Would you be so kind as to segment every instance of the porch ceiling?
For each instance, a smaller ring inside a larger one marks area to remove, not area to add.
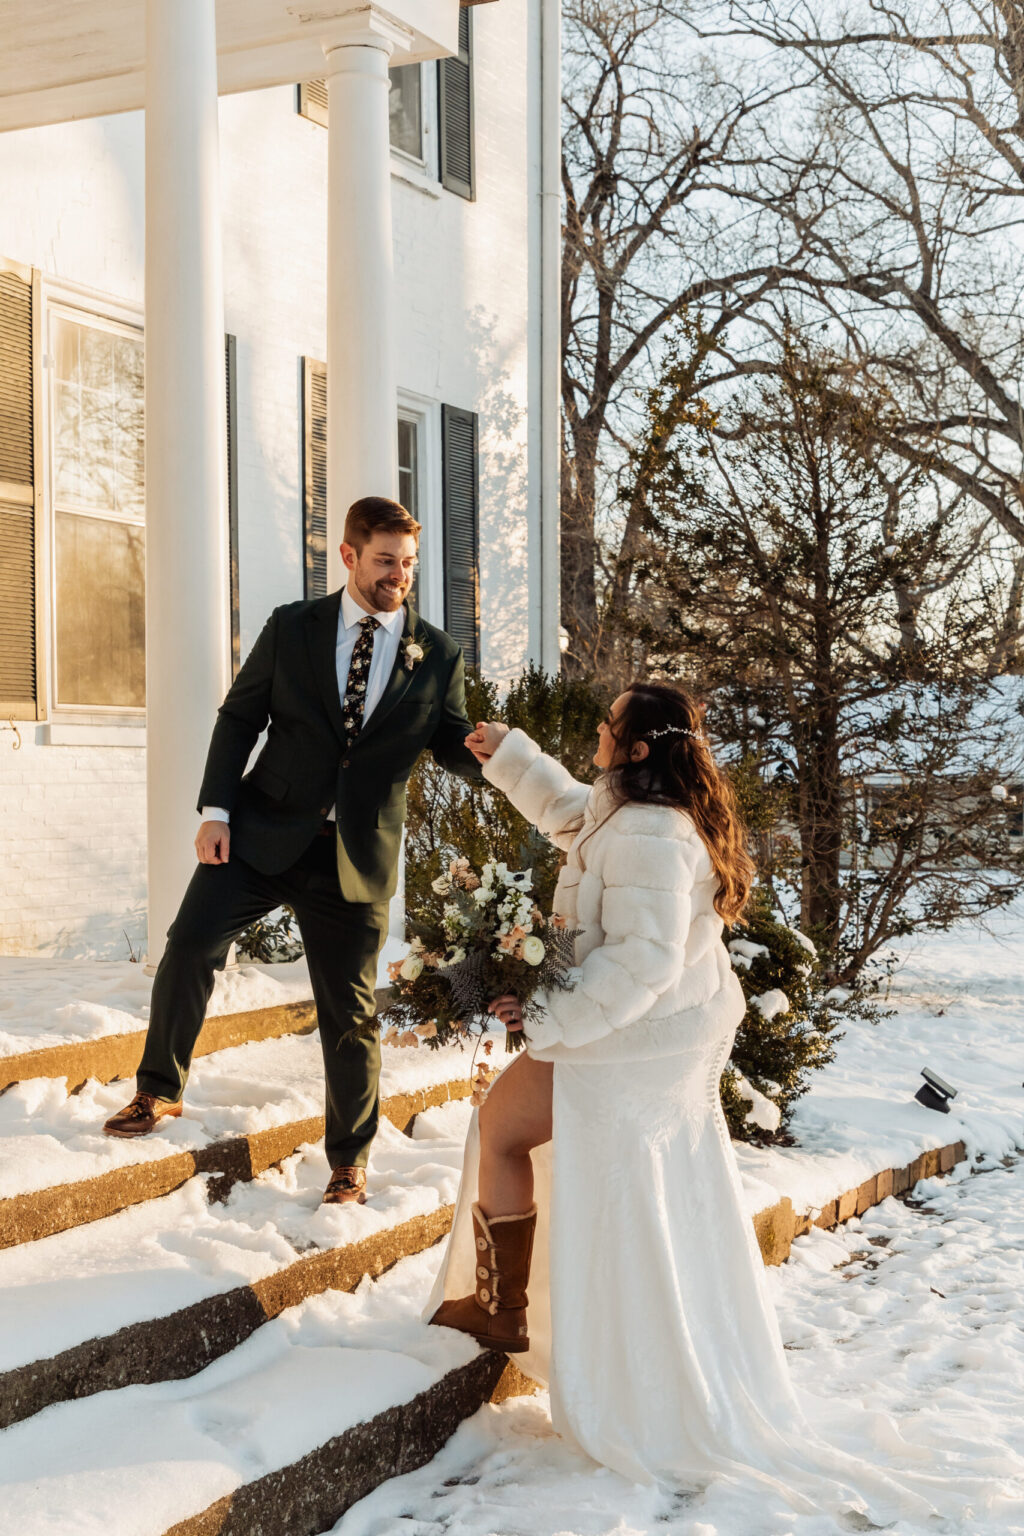
[[[144,107],[145,0],[6,0],[2,7],[3,46],[0,50],[0,131],[136,109]],[[323,46],[352,15],[372,8],[367,0],[216,0],[220,92],[224,94],[307,80],[324,73]],[[373,5],[410,34],[408,51],[394,53],[394,63],[410,63],[456,51],[458,6],[479,0],[384,0]]]

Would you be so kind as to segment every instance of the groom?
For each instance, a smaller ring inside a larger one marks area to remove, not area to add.
[[[365,1200],[366,1163],[379,1118],[380,1045],[373,1025],[377,961],[387,933],[389,900],[396,888],[409,773],[425,747],[447,771],[477,780],[481,770],[463,741],[472,728],[465,714],[464,654],[450,635],[424,622],[406,601],[415,570],[420,524],[398,502],[371,496],[351,505],[340,550],[348,575],[344,590],[275,608],[218,712],[198,800],[202,823],[195,841],[199,862],[174,922],[154,980],[149,1027],[134,1099],[103,1127],[113,1137],[145,1136],[167,1117],[179,1116],[191,1059],[218,968],[222,970],[231,945],[246,926],[285,902],[293,908],[304,940],[323,1051],[326,1082],[326,1150],[332,1173],[324,1199],[331,1204]],[[249,773],[244,770],[263,728],[268,737]]]

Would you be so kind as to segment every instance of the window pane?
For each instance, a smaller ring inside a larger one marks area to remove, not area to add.
[[[54,315],[54,487],[56,504],[141,518],[144,510],[143,454],[143,341]]]
[[[75,514],[59,513],[56,518],[56,601],[58,702],[65,705],[145,707],[144,531],[140,526]]]
[[[422,140],[421,67],[417,64],[396,67],[390,71],[391,87],[389,95],[390,141],[392,146],[417,159],[423,158]]]
[[[398,424],[399,501],[414,517],[418,517],[417,425],[413,422],[400,420]]]

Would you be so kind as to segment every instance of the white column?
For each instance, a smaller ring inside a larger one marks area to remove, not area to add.
[[[226,427],[222,256],[220,210],[215,0],[146,0],[145,307],[147,577],[146,581],[149,964],[155,964],[164,948],[165,933],[195,867],[196,800],[214,717],[229,682],[228,545],[226,497]]]
[[[347,506],[363,495],[397,495],[397,393],[394,356],[393,261],[388,96],[390,54],[401,33],[371,6],[325,49],[328,104],[327,420],[327,542],[329,590],[342,585],[343,569],[339,552]]]

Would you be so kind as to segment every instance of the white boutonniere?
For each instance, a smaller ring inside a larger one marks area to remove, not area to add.
[[[404,644],[404,660],[406,668],[411,671],[415,665],[423,659],[424,655],[424,651],[422,647],[411,638]]]

